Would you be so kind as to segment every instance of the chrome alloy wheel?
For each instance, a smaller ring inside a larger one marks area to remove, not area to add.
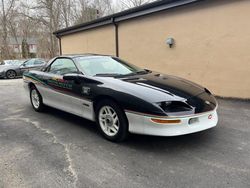
[[[14,79],[16,76],[16,72],[12,70],[9,70],[8,72],[7,70],[6,77],[10,79]]]
[[[100,126],[104,133],[109,136],[114,136],[118,133],[119,129],[119,119],[117,114],[113,108],[109,106],[104,106],[100,109],[99,114],[99,118],[98,116]]]
[[[31,92],[31,100],[33,105],[37,110],[39,108],[40,104],[39,94],[38,93],[36,89],[33,89]]]

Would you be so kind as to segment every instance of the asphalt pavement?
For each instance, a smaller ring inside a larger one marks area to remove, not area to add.
[[[220,187],[250,188],[250,102],[244,101],[219,99],[219,122],[217,127],[207,131],[190,135],[175,137],[158,137],[131,135],[127,141],[118,144],[107,141],[100,136],[94,123],[64,112],[50,108],[44,113],[38,113],[33,110],[29,101],[29,97],[24,91],[21,79],[9,80],[0,79],[0,187],[12,188],[17,187],[44,187],[48,188],[67,187],[120,188],[143,188],[188,187],[193,188]]]

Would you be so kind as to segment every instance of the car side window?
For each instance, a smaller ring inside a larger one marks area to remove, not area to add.
[[[29,60],[26,62],[25,63],[26,66],[33,66],[35,61],[36,60],[33,59]]]
[[[43,61],[39,60],[36,60],[34,63],[34,65],[39,65],[43,64]]]
[[[63,75],[69,73],[77,73],[78,71],[73,61],[69,59],[65,58],[59,58],[61,59],[56,59],[51,65],[48,71],[50,73],[54,74]]]

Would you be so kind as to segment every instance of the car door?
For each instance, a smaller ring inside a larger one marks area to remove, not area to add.
[[[91,102],[85,100],[78,94],[81,93],[82,83],[73,81],[64,80],[63,75],[70,73],[78,73],[78,70],[74,62],[69,58],[56,58],[52,63],[45,72],[43,76],[43,82],[46,83],[47,87],[40,88],[43,99],[45,104],[79,116],[87,118],[92,119],[91,113],[92,109],[92,105]]]

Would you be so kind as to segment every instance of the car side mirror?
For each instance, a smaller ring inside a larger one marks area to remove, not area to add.
[[[68,73],[70,74],[65,74],[63,77],[64,80],[71,81],[75,81],[79,80],[79,75],[75,73]]]
[[[25,63],[21,65],[20,68],[22,68],[26,67],[26,64]]]

